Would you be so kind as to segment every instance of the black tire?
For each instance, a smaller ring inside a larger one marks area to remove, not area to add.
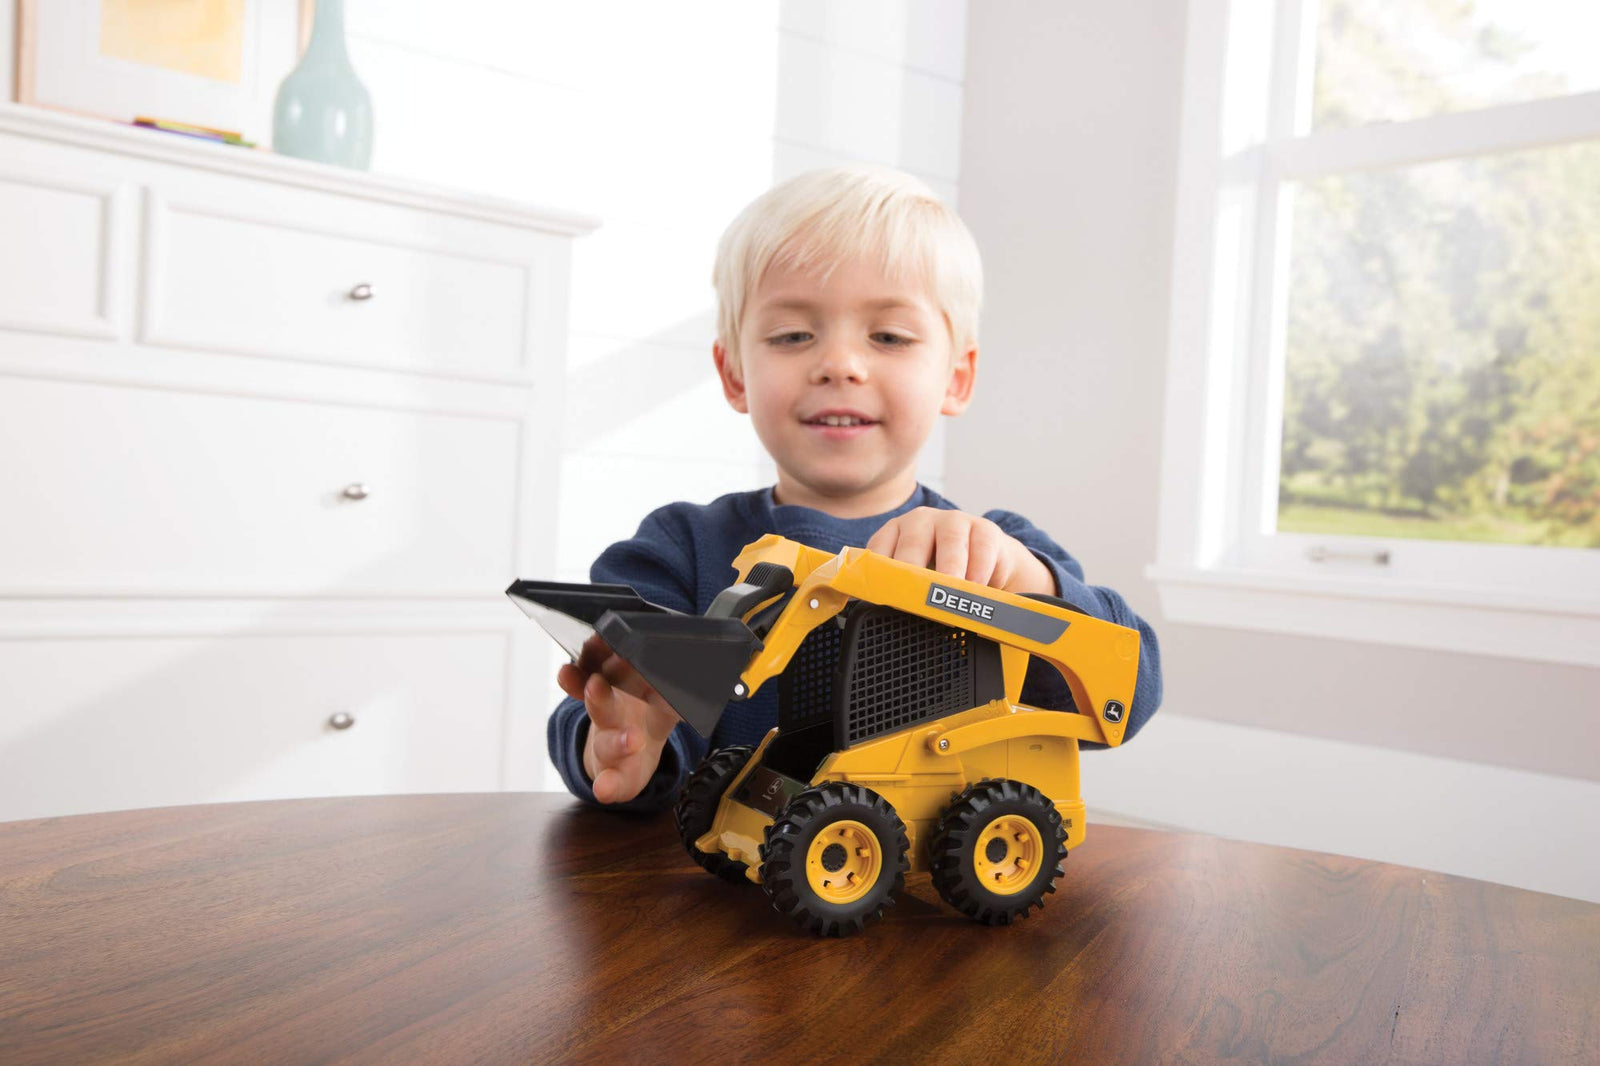
[[[767,830],[761,870],[763,888],[777,910],[793,919],[799,927],[816,936],[846,936],[860,931],[867,923],[879,919],[902,889],[909,864],[906,828],[892,806],[880,795],[860,785],[828,782],[797,795]],[[854,885],[855,869],[861,867],[865,891],[856,898],[843,901],[826,898],[812,881],[813,874],[842,897],[861,890]],[[836,831],[840,840],[829,840],[829,832]]]
[[[711,752],[688,778],[680,792],[674,811],[675,820],[680,837],[689,855],[698,865],[722,879],[739,884],[749,884],[746,863],[731,859],[722,852],[704,853],[694,845],[697,839],[711,829],[718,806],[729,785],[751,756],[753,748],[746,746],[732,746]]]
[[[1043,907],[1044,896],[1055,891],[1054,880],[1062,875],[1066,835],[1058,810],[1037,788],[1011,779],[982,780],[956,796],[941,818],[930,844],[932,882],[946,903],[974,920],[989,925],[1005,925],[1019,917],[1027,917],[1033,906]],[[1002,818],[1010,819],[1012,826],[1023,830],[1021,843],[989,828]],[[1027,833],[1022,821],[1032,825],[1033,833]],[[986,854],[979,855],[979,842],[983,842]]]

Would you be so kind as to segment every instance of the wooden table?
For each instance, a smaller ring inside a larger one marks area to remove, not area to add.
[[[954,914],[919,877],[884,922],[853,939],[823,942],[795,932],[756,888],[726,885],[689,864],[666,817],[637,818],[583,808],[562,795],[492,794],[274,802],[127,812],[0,825],[0,1063],[103,1060],[297,1062],[329,1060],[488,1062],[556,1061],[1051,1061],[1600,1062],[1600,906],[1385,864],[1174,833],[1093,827],[1044,910],[1012,928],[982,928]]]

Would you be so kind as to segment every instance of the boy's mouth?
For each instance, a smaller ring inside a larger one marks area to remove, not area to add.
[[[835,440],[847,440],[865,433],[878,422],[857,412],[849,411],[825,411],[801,420],[802,424],[826,439]]]
[[[841,416],[825,416],[818,418],[810,419],[805,421],[806,425],[836,427],[866,426],[876,424],[870,420]]]
[[[830,427],[843,427],[866,426],[876,424],[876,420],[869,418],[859,412],[848,410],[826,410],[801,420],[806,425]]]

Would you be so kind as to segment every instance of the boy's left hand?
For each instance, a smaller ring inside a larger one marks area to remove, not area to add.
[[[953,510],[921,506],[884,524],[865,545],[867,549],[907,563],[1011,592],[1060,595],[1052,572],[1032,551],[988,519]]]

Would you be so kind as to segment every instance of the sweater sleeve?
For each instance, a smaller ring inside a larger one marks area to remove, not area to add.
[[[685,613],[695,613],[693,553],[686,524],[676,519],[669,506],[647,515],[634,537],[609,546],[591,567],[591,580],[597,583],[616,583],[630,585],[645,600]],[[598,804],[581,761],[590,721],[582,701],[565,696],[551,714],[546,732],[550,758],[570,793],[585,801]],[[670,805],[685,775],[705,754],[709,743],[680,722],[668,739],[655,773],[636,798],[622,803],[603,805],[615,810],[654,811]]]
[[[1158,639],[1150,625],[1134,613],[1122,596],[1110,588],[1086,584],[1080,563],[1021,514],[995,509],[984,516],[1031,550],[1048,568],[1056,580],[1059,597],[1078,610],[1097,618],[1140,631],[1141,647],[1135,691],[1123,740],[1132,739],[1159,707],[1163,690]],[[1043,708],[1069,710],[1074,708],[1070,690],[1058,670],[1044,661],[1031,661],[1023,686],[1022,701]],[[1084,744],[1087,748],[1103,747],[1097,744]]]

